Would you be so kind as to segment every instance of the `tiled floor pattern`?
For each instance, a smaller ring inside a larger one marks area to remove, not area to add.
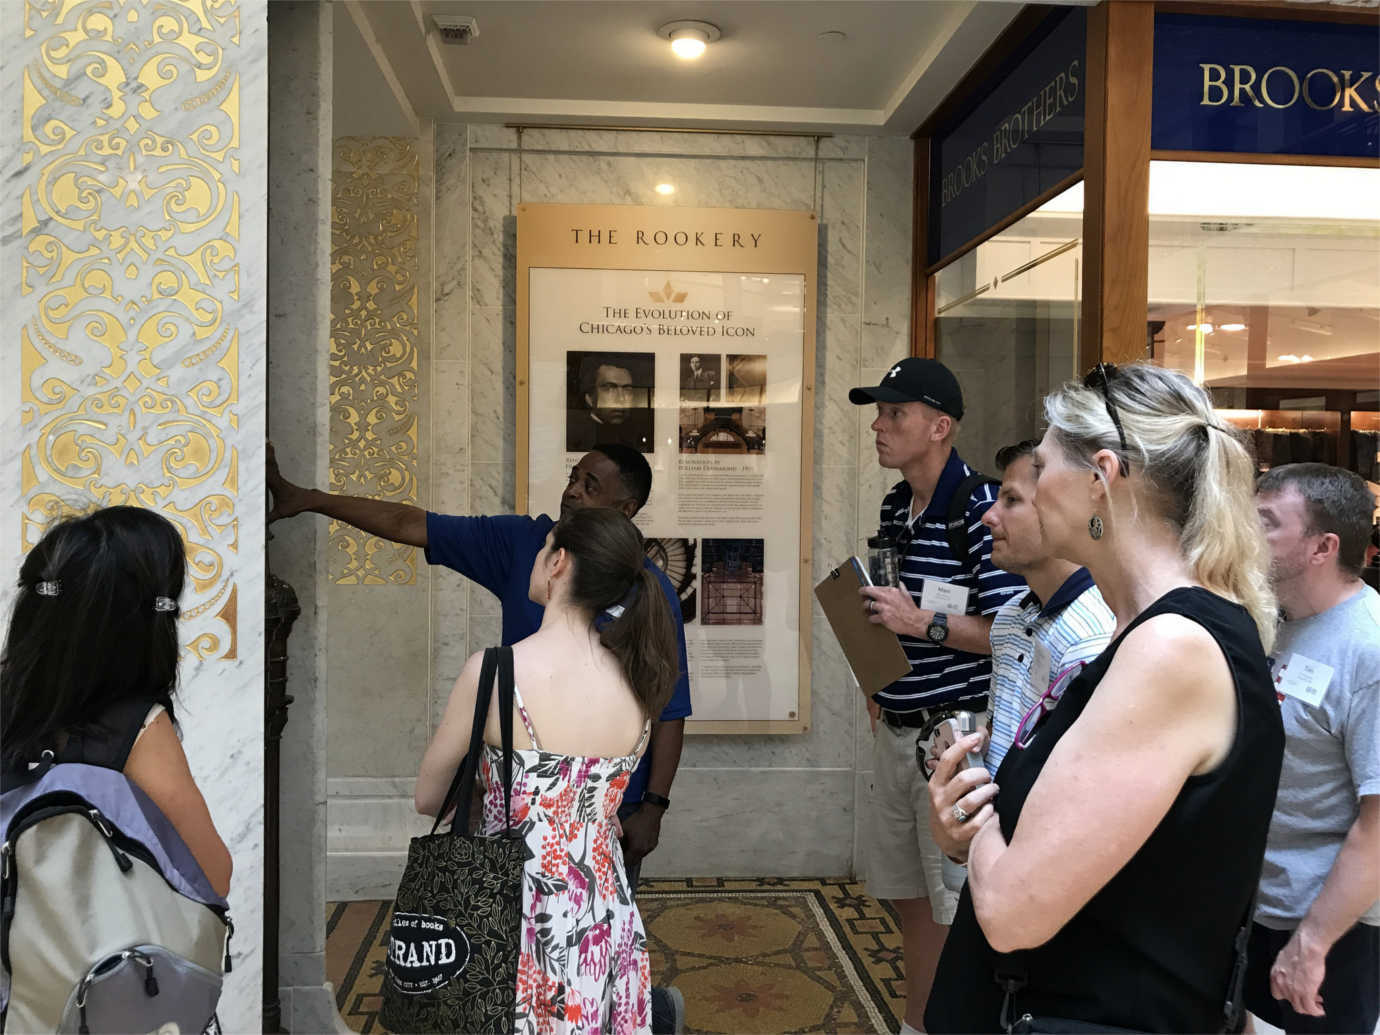
[[[863,894],[859,883],[843,880],[693,878],[682,880],[647,880],[639,890],[638,901],[648,932],[653,977],[657,984],[676,984],[686,997],[688,1032],[739,1035],[796,1032],[886,1033],[896,1031],[904,995],[899,926],[893,911]],[[327,967],[343,1018],[360,1033],[381,1032],[377,1017],[391,902],[353,902],[328,905]]]

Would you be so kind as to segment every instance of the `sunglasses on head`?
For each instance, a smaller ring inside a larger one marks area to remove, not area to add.
[[[1082,383],[1085,388],[1099,391],[1102,396],[1106,410],[1117,431],[1121,450],[1123,455],[1127,453],[1127,444],[1123,426],[1118,413],[1110,398],[1109,381],[1120,373],[1115,364],[1100,362],[1084,377]],[[1120,465],[1124,475],[1128,466],[1123,458]]]

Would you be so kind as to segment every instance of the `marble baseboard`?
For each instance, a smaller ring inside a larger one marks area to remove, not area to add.
[[[363,852],[328,852],[326,899],[333,902],[393,899],[406,864],[407,852],[405,848],[397,851]]]
[[[296,1035],[353,1035],[353,1031],[339,1015],[335,1000],[335,992],[332,984],[328,982],[318,986],[282,986],[279,990],[282,1019],[287,1030]]]
[[[741,876],[823,877],[849,874],[854,863],[854,826],[855,774],[852,769],[692,769],[679,772],[673,791],[674,806],[663,821],[659,848],[643,864],[644,877]]]

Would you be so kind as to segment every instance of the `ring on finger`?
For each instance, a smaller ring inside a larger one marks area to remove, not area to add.
[[[952,813],[956,821],[960,823],[964,823],[970,818],[969,813],[956,803],[952,807]]]

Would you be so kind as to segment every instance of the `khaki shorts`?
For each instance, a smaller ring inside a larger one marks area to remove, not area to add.
[[[927,781],[920,772],[916,757],[917,729],[896,730],[879,721],[874,737],[874,761],[864,829],[866,840],[867,894],[885,900],[929,898],[934,921],[944,925],[952,924],[959,895],[943,886],[943,854],[930,832]]]

